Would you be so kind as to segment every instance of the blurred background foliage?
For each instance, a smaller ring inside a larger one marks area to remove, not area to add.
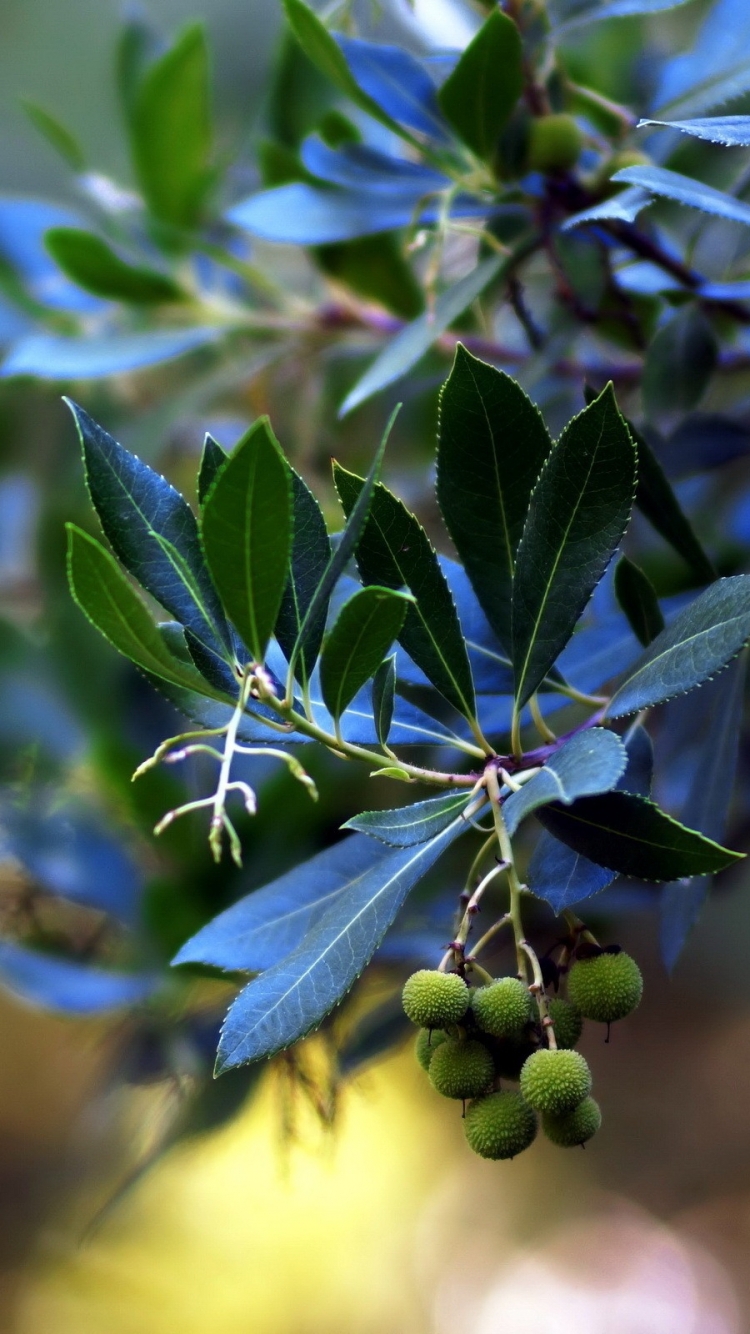
[[[468,1160],[459,1124],[423,1090],[391,1004],[399,962],[376,965],[326,1032],[266,1073],[253,1068],[210,1082],[216,1035],[232,980],[167,973],[175,948],[225,905],[331,842],[347,815],[372,801],[366,777],[320,756],[310,763],[322,794],[318,809],[286,774],[268,767],[257,819],[243,827],[245,870],[211,863],[201,822],[185,822],[154,846],[152,823],[201,779],[158,772],[131,787],[131,770],[177,723],[177,714],[93,633],[70,602],[64,578],[63,517],[90,523],[74,431],[59,398],[63,389],[190,496],[205,430],[229,447],[260,413],[269,411],[279,437],[338,524],[328,470],[332,453],[355,468],[368,461],[390,403],[379,397],[340,421],[336,410],[390,333],[420,313],[421,292],[377,246],[354,251],[238,246],[239,273],[206,269],[218,327],[235,297],[232,276],[251,287],[268,275],[321,315],[289,343],[233,329],[176,359],[110,375],[7,374],[0,384],[0,769],[4,857],[0,868],[1,1188],[0,1319],[12,1334],[185,1331],[417,1331],[522,1329],[739,1334],[750,1326],[750,1161],[746,1147],[746,949],[750,919],[743,868],[723,878],[670,983],[659,956],[653,895],[619,889],[591,914],[645,965],[648,1002],[606,1049],[586,1039],[608,1111],[605,1130],[585,1156],[540,1151],[502,1169]],[[0,160],[4,196],[45,201],[60,212],[43,226],[106,211],[114,188],[133,189],[113,59],[124,21],[118,5],[87,0],[5,0],[0,13]],[[283,180],[299,141],[326,116],[330,136],[349,131],[331,115],[332,91],[282,36],[277,0],[212,0],[199,13],[183,0],[150,0],[147,14],[127,13],[133,34],[144,17],[166,39],[197,15],[210,33],[217,162],[228,165],[221,206]],[[733,331],[725,371],[698,385],[711,347],[678,362],[692,419],[659,399],[669,345],[645,402],[680,498],[720,571],[747,569],[750,350],[743,327]],[[646,113],[663,56],[689,46],[711,5],[698,0],[670,13],[571,29],[563,49],[572,77]],[[96,353],[96,307],[63,287],[18,291],[25,242],[40,262],[39,227],[0,208],[0,337],[13,349],[41,329],[58,338],[91,318]],[[437,392],[451,362],[449,345],[431,350],[411,379],[388,394],[405,397],[385,477],[427,523]],[[369,5],[355,6],[359,32],[424,53],[462,45],[479,15],[448,0]],[[658,218],[708,279],[743,279],[749,232],[660,202]],[[582,403],[583,374],[550,373],[550,354],[528,358],[516,327],[514,369],[555,428]],[[748,154],[686,139],[670,144],[669,167],[743,195]],[[23,113],[21,97],[56,115],[82,145],[87,170],[102,174],[85,188]],[[680,560],[641,523],[637,555],[663,596],[696,582]],[[614,337],[621,403],[641,419],[637,348]],[[747,847],[747,743],[743,743],[731,843]],[[359,291],[355,316],[347,276],[360,282],[363,270],[391,283],[389,312]],[[476,258],[471,238],[457,237],[442,274],[458,281]],[[549,270],[541,265],[524,279],[535,311],[549,313]],[[597,278],[571,240],[570,266],[586,301]],[[665,314],[649,290],[634,297],[650,334]],[[571,355],[573,323],[560,318],[552,343],[558,362]],[[148,308],[128,311],[122,327],[135,334],[150,328]],[[165,331],[191,327],[178,308],[155,321]],[[685,796],[679,768],[664,799],[675,808]],[[431,888],[452,891],[450,858]],[[668,754],[673,714],[663,717],[659,742]],[[595,380],[604,362],[601,344],[588,352]],[[347,1082],[332,1079],[331,1039]],[[480,316],[467,315],[460,328],[481,336]],[[718,310],[708,339],[729,329]]]

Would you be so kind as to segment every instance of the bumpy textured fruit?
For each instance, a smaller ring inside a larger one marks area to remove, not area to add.
[[[557,1050],[544,1048],[539,1050],[527,1059],[522,1069],[520,1079],[520,1089],[527,1102],[538,1112],[560,1115],[573,1110],[591,1091],[591,1077],[588,1065],[580,1053],[570,1050]]]
[[[583,146],[583,136],[575,120],[567,114],[553,114],[533,119],[530,125],[527,155],[529,168],[543,171],[572,168],[578,160]]]
[[[604,1023],[610,1023],[624,1018],[636,1008],[641,999],[643,987],[642,975],[634,959],[624,951],[614,953],[605,952],[592,958],[576,960],[568,976],[568,995],[585,1018]]]
[[[450,1024],[458,1023],[465,1015],[470,1003],[469,990],[462,978],[456,973],[446,973],[423,969],[414,973],[405,984],[402,997],[405,1013],[412,1022],[424,1028],[443,1028]]]
[[[501,1091],[480,1098],[470,1104],[467,1110],[464,1125],[467,1140],[473,1151],[484,1158],[496,1160],[512,1158],[529,1147],[537,1134],[537,1121],[533,1111],[520,1093],[513,1091]]]
[[[472,993],[472,1011],[478,1026],[481,1030],[498,1038],[518,1038],[533,1015],[533,1001],[527,988],[518,978],[506,977],[479,988]]]
[[[471,1039],[456,1039],[448,1038],[435,1052],[430,1063],[429,1072],[430,1081],[437,1092],[446,1097],[457,1099],[476,1098],[486,1091],[494,1078],[494,1063],[488,1050],[481,1042]]]
[[[543,1116],[542,1125],[546,1136],[555,1144],[561,1147],[573,1147],[582,1145],[596,1134],[600,1127],[602,1118],[599,1106],[595,1100],[589,1096],[570,1112],[557,1116],[548,1114]]]
[[[583,1018],[579,1009],[573,1004],[560,997],[556,997],[551,1000],[548,1007],[558,1047],[564,1049],[571,1049],[575,1047],[581,1036],[583,1025]]]
[[[442,1030],[421,1029],[416,1039],[415,1046],[415,1053],[417,1061],[424,1070],[428,1070],[433,1056],[438,1047],[446,1040],[447,1036]]]

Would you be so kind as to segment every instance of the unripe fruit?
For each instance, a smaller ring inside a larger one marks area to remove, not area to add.
[[[583,135],[575,120],[567,114],[553,114],[532,119],[530,124],[527,152],[528,167],[533,170],[546,171],[557,169],[570,169],[578,161],[583,145]]]
[[[591,1091],[591,1075],[585,1059],[576,1051],[543,1048],[539,1050],[527,1059],[521,1072],[520,1081],[521,1092],[529,1104],[537,1111],[558,1116],[573,1110]]]
[[[602,1118],[599,1106],[595,1100],[589,1096],[570,1112],[557,1116],[548,1114],[542,1117],[543,1130],[550,1141],[561,1147],[573,1147],[582,1145],[596,1134],[600,1127]]]
[[[533,1015],[533,1001],[527,988],[518,978],[506,977],[479,988],[472,993],[472,1010],[478,1026],[481,1030],[497,1038],[518,1038]]]
[[[446,1097],[458,1099],[476,1098],[486,1091],[494,1077],[494,1064],[488,1049],[480,1042],[475,1040],[449,1038],[438,1047],[431,1060],[429,1070],[430,1081],[437,1092]]]
[[[463,979],[457,973],[445,973],[424,969],[416,972],[408,979],[403,989],[403,1007],[408,1018],[422,1028],[444,1028],[448,1025],[458,1023],[465,1015],[470,1003],[470,993]]]
[[[576,960],[568,976],[568,995],[586,1019],[609,1024],[627,1016],[636,1008],[642,998],[643,980],[637,964],[627,953],[620,951],[616,953],[605,952],[590,958]]]
[[[485,1158],[495,1160],[512,1158],[529,1147],[537,1133],[536,1116],[519,1092],[513,1091],[502,1091],[490,1094],[471,1103],[467,1109],[464,1125],[467,1141],[474,1152]]]
[[[416,1039],[415,1046],[415,1053],[417,1061],[424,1070],[428,1070],[433,1056],[438,1047],[446,1040],[447,1034],[440,1030],[421,1029]]]
[[[557,997],[550,1000],[548,1007],[549,1016],[552,1021],[557,1047],[564,1049],[571,1049],[575,1047],[581,1035],[583,1027],[583,1018],[577,1006],[562,998]]]

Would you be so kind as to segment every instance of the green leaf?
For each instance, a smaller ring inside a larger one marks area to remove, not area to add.
[[[197,482],[197,492],[199,504],[203,505],[212,484],[220,469],[227,460],[229,456],[219,443],[208,433],[206,433]]]
[[[717,363],[718,350],[711,326],[700,308],[695,305],[689,305],[676,312],[657,332],[648,349],[643,370],[642,390],[645,409],[650,418],[664,412],[686,412],[696,406],[708,385]]]
[[[403,248],[397,235],[391,231],[369,236],[364,236],[345,242],[322,245],[315,248],[315,259],[325,273],[366,298],[377,301],[390,311],[406,320],[413,320],[424,308],[424,299],[421,287],[403,253]]]
[[[556,805],[548,806],[538,812],[538,818],[554,837],[592,861],[618,873],[657,882],[717,872],[743,857],[679,823],[646,798],[621,790],[582,798],[567,810]]]
[[[627,759],[627,753],[621,741],[613,732],[597,727],[575,735],[552,756],[538,773],[504,801],[503,814],[509,835],[513,835],[524,818],[541,807],[556,802],[567,806],[581,797],[610,791],[618,782],[625,770]]]
[[[68,524],[68,577],[73,597],[89,620],[116,649],[143,669],[177,686],[199,692],[213,699],[231,702],[231,697],[212,688],[192,669],[172,655],[142,600],[121,570],[114,558],[92,537],[72,524]]]
[[[304,685],[310,678],[319,654],[326,623],[327,602],[321,602],[315,622],[308,622],[304,640],[300,640],[301,629],[315,593],[322,581],[331,558],[331,546],[323,515],[316,499],[304,481],[295,471],[290,469],[291,474],[294,521],[290,571],[276,623],[275,633],[281,648],[288,660],[295,656],[297,678]]]
[[[569,423],[545,464],[532,497],[516,561],[512,609],[514,662],[517,706],[524,706],[546,675],[570,637],[588,599],[601,578],[629,523],[636,481],[636,456],[634,444],[619,412],[610,383],[601,395]]]
[[[459,343],[453,368],[440,396],[437,466],[437,495],[444,521],[492,628],[506,647],[511,641],[511,596],[516,554],[526,518],[531,493],[552,445],[541,414],[513,378],[474,357]]]
[[[213,586],[203,557],[195,517],[183,497],[161,476],[123,448],[81,408],[66,399],[75,419],[84,457],[87,484],[104,532],[122,564],[155,599],[211,649],[220,644],[229,652],[229,634],[217,593]]]
[[[370,513],[356,552],[357,564],[364,583],[383,585],[392,589],[408,588],[416,602],[408,608],[399,641],[432,683],[466,718],[474,717],[474,689],[468,655],[453,599],[433,548],[419,522],[389,490],[379,483],[374,492]],[[364,485],[362,479],[334,464],[334,479],[345,513],[351,514]]]
[[[74,172],[79,173],[85,171],[85,158],[78,142],[67,128],[41,106],[30,100],[22,99],[21,104],[30,121],[47,141],[71,168]]]
[[[135,304],[147,304],[182,301],[186,295],[170,277],[155,270],[127,263],[103,240],[95,234],[74,228],[58,227],[49,230],[45,235],[46,248],[65,274],[85,290],[106,299],[119,300]]]
[[[440,295],[431,311],[424,313],[398,333],[384,348],[346,397],[338,414],[343,417],[385,387],[403,377],[422,357],[442,334],[502,271],[510,263],[499,255],[483,261],[470,273]]]
[[[636,445],[638,460],[638,483],[636,493],[636,504],[652,526],[687,563],[698,580],[703,583],[712,581],[716,576],[714,568],[686,517],[659,461],[647,441],[633,426],[630,420],[625,420]]]
[[[615,568],[614,589],[617,600],[628,620],[635,635],[644,646],[648,646],[664,628],[664,620],[654,588],[647,576],[638,566],[623,555]]]
[[[135,170],[148,206],[158,221],[177,228],[191,228],[198,223],[213,176],[211,165],[212,137],[209,84],[208,52],[203,24],[194,23],[187,26],[171,48],[150,66],[135,92],[131,120],[131,146]]]
[[[616,692],[607,709],[608,716],[614,718],[636,712],[688,692],[709,679],[728,664],[741,650],[750,638],[750,575],[739,575],[716,581],[676,617],[669,627],[659,634],[630,675]]]
[[[202,518],[202,536],[209,568],[225,609],[256,663],[262,663],[279,611],[288,575],[292,541],[292,501],[289,469],[266,417],[249,428],[215,479],[206,498]]]
[[[439,106],[455,130],[476,155],[484,159],[492,159],[500,133],[521,94],[524,85],[522,44],[518,29],[513,21],[499,10],[495,10],[485,22],[463,53],[438,94]]]
[[[368,835],[394,847],[413,847],[425,842],[443,832],[466,808],[473,799],[472,794],[463,789],[396,809],[364,812],[348,820],[341,828],[355,830]]]
[[[372,685],[372,702],[374,723],[378,742],[383,748],[387,743],[394,712],[396,677],[396,657],[395,653],[382,662],[375,674]]]
[[[390,117],[357,83],[341,50],[334,38],[313,11],[301,0],[283,0],[284,7],[291,30],[305,54],[320,72],[341,92],[365,112],[411,143],[418,143],[408,130]]]
[[[411,596],[382,587],[371,586],[356,593],[342,608],[324,643],[320,668],[323,699],[334,720],[338,720],[361,687],[372,677],[401,630]]]
[[[413,886],[422,878],[446,848],[468,827],[459,817],[439,836],[414,848],[393,850],[360,877],[347,894],[340,897],[312,927],[296,950],[245,988],[229,1010],[222,1032],[217,1061],[217,1072],[271,1055],[289,1046],[318,1026],[352,986],[376,950]]]

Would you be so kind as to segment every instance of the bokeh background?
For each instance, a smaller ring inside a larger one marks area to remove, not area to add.
[[[647,981],[644,1005],[606,1044],[594,1033],[584,1040],[607,1119],[587,1151],[562,1154],[545,1144],[511,1164],[485,1164],[468,1153],[455,1107],[436,1103],[407,1049],[362,1066],[343,1091],[333,1128],[324,1125],[280,1066],[246,1107],[215,1131],[183,1139],[138,1173],[179,1115],[180,1090],[174,1079],[128,1080],[124,1068],[133,1026],[130,1018],[60,1018],[0,993],[0,1328],[8,1334],[220,1334],[445,1334],[459,1328],[467,1334],[601,1334],[741,1334],[750,1329],[750,1159],[748,1144],[750,1021],[746,943],[750,936],[748,873],[740,870],[722,881],[670,982],[658,960],[654,914],[647,900],[606,930],[641,961]],[[16,701],[0,715],[3,779],[11,785],[47,777],[47,749],[74,749],[80,728],[114,748],[105,720],[119,709],[141,722],[149,707],[126,671],[86,638],[66,654],[70,610],[61,572],[61,517],[84,504],[73,432],[54,388],[5,384],[0,391],[0,584],[6,653],[15,633],[32,638],[22,666],[28,684],[56,688],[24,722]],[[72,126],[98,169],[127,178],[112,71],[112,52],[121,12],[114,0],[3,0],[0,10],[0,175],[4,192],[72,200],[70,178],[28,124],[18,98],[36,98]],[[214,43],[218,114],[223,140],[233,152],[249,136],[280,27],[276,0],[149,0],[149,13],[168,31],[192,16],[205,17]],[[194,463],[207,413],[203,408],[159,417],[163,381],[148,378],[93,392],[83,400],[136,444],[148,434],[150,454],[178,482]],[[284,821],[305,821],[282,783],[254,848],[253,884],[285,862]],[[307,469],[314,476],[332,450],[366,453],[369,444],[325,423],[307,444]],[[642,29],[628,20],[597,47],[597,58],[617,83],[618,51],[636,49]],[[460,10],[431,1],[432,40],[449,41],[468,20]],[[701,15],[699,5],[648,30],[661,43],[681,40]],[[230,442],[260,405],[237,392],[220,425]],[[404,438],[399,480],[406,489],[427,469],[428,445],[408,449]],[[283,385],[266,387],[290,435],[306,404],[290,404]],[[10,861],[0,879],[3,913],[12,913],[18,873]],[[334,833],[352,789],[330,797],[329,824]],[[135,721],[126,740],[141,754],[146,748]],[[91,782],[82,764],[76,781]]]

